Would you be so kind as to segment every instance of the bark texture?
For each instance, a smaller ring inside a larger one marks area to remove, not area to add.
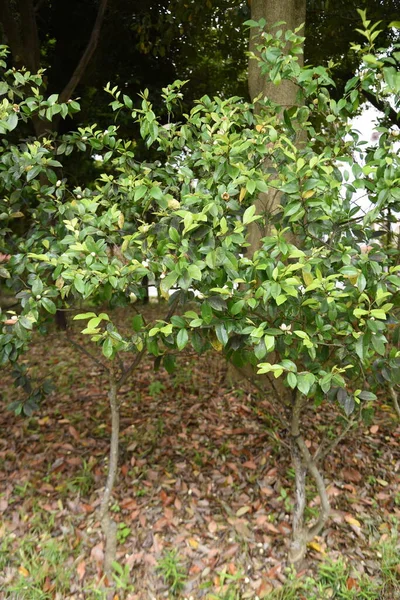
[[[295,472],[295,504],[293,517],[292,540],[289,555],[290,563],[297,564],[304,558],[307,548],[307,544],[312,541],[314,537],[320,533],[329,517],[330,509],[325,483],[317,465],[316,460],[312,457],[301,433],[301,418],[302,412],[307,400],[297,392],[293,392],[293,397],[291,431],[291,440],[292,460]],[[305,522],[304,515],[307,504],[306,495],[306,483],[308,474],[313,478],[320,500],[319,514],[315,523],[309,527]]]
[[[251,19],[257,21],[264,18],[269,28],[278,22],[284,21],[286,23],[278,27],[284,31],[296,29],[305,23],[306,11],[306,0],[252,0],[251,7]],[[295,105],[298,88],[294,83],[283,79],[279,86],[266,81],[260,70],[257,60],[250,58],[248,70],[248,85],[251,102],[261,94],[286,109]],[[280,203],[280,194],[275,190],[265,193],[261,193],[256,201],[257,214],[273,215]],[[249,252],[253,252],[259,248],[261,238],[267,236],[270,228],[268,223],[263,227],[258,223],[250,223],[248,240],[250,244]],[[251,30],[250,35],[249,50],[257,55],[258,34],[255,30]],[[301,54],[298,61],[302,64]],[[268,161],[264,166],[268,168]]]

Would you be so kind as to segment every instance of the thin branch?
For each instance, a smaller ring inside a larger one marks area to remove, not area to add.
[[[103,363],[89,352],[82,346],[78,343],[73,340],[68,334],[66,337],[69,343],[92,360],[94,363],[101,367],[108,373],[110,372],[109,368]]]
[[[316,463],[324,461],[327,457],[333,450],[346,436],[350,430],[357,421],[353,418],[348,421],[346,425],[342,430],[340,434],[332,440],[330,444],[326,445],[325,449],[323,449],[325,445],[325,439],[322,440],[315,453],[313,459]]]
[[[87,47],[81,57],[81,58],[70,79],[61,93],[59,97],[59,102],[67,102],[71,97],[73,93],[80,81],[97,47],[104,18],[107,7],[108,0],[100,0],[100,4],[97,15]]]
[[[127,369],[124,370],[122,374],[117,381],[117,387],[119,390],[133,372],[140,362],[144,355],[146,351],[146,347],[144,346],[142,350],[137,354],[135,358]]]

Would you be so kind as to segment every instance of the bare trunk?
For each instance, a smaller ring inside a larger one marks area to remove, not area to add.
[[[293,518],[292,541],[289,554],[290,563],[297,564],[304,558],[307,548],[307,544],[312,541],[314,537],[320,533],[329,517],[330,507],[325,484],[322,476],[318,469],[316,464],[307,447],[301,433],[301,414],[306,401],[298,392],[293,392],[292,420],[291,425],[291,438],[292,458],[295,471],[295,505]],[[305,525],[304,515],[307,504],[306,497],[306,482],[307,472],[311,475],[315,482],[320,500],[319,516],[314,525],[310,526]]]
[[[117,382],[114,373],[110,373],[110,380],[109,400],[111,412],[111,419],[112,425],[108,472],[106,484],[103,495],[100,509],[100,513],[103,531],[105,538],[105,548],[104,571],[107,574],[111,573],[112,563],[115,559],[117,541],[116,537],[117,531],[117,525],[110,516],[109,510],[109,506],[117,474],[119,450],[119,429],[120,425],[119,404],[117,395],[118,391]]]

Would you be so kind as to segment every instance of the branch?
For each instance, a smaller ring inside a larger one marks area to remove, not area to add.
[[[369,102],[376,108],[387,116],[391,122],[393,124],[400,128],[400,118],[397,112],[393,109],[389,103],[382,100],[377,99],[374,94],[366,90],[362,89],[362,93]]]
[[[78,64],[69,81],[59,96],[59,103],[67,102],[71,97],[75,89],[79,83],[85,70],[91,59],[97,47],[101,29],[107,7],[108,0],[100,0],[100,4],[92,32],[86,48]]]
[[[107,366],[94,356],[90,353],[82,346],[67,335],[66,337],[67,337],[68,342],[81,352],[91,359],[94,363],[103,368],[106,372],[110,372]]]
[[[306,445],[300,430],[301,422],[301,413],[307,400],[301,396],[294,390],[293,395],[292,423],[291,428],[291,437],[294,444],[296,444],[300,451],[302,462],[304,467],[311,475],[314,479],[321,502],[319,514],[317,521],[314,525],[303,530],[306,542],[310,542],[315,536],[319,534],[328,518],[330,511],[330,506],[324,481],[310,452]]]
[[[323,451],[324,441],[326,440],[322,440],[314,455],[313,459],[316,463],[324,461],[331,452],[344,438],[356,422],[354,418],[348,421],[346,425],[341,432],[331,443],[326,446]]]

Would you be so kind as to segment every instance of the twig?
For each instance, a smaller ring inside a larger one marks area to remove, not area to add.
[[[323,451],[325,439],[321,440],[321,442],[318,447],[313,457],[314,463],[323,462],[325,459],[332,451],[345,437],[350,430],[357,421],[353,418],[348,421],[346,425],[338,436],[327,445]]]
[[[109,368],[103,363],[89,352],[82,346],[67,335],[66,338],[68,342],[81,352],[90,358],[93,362],[99,366],[100,366],[108,373],[110,372]]]

